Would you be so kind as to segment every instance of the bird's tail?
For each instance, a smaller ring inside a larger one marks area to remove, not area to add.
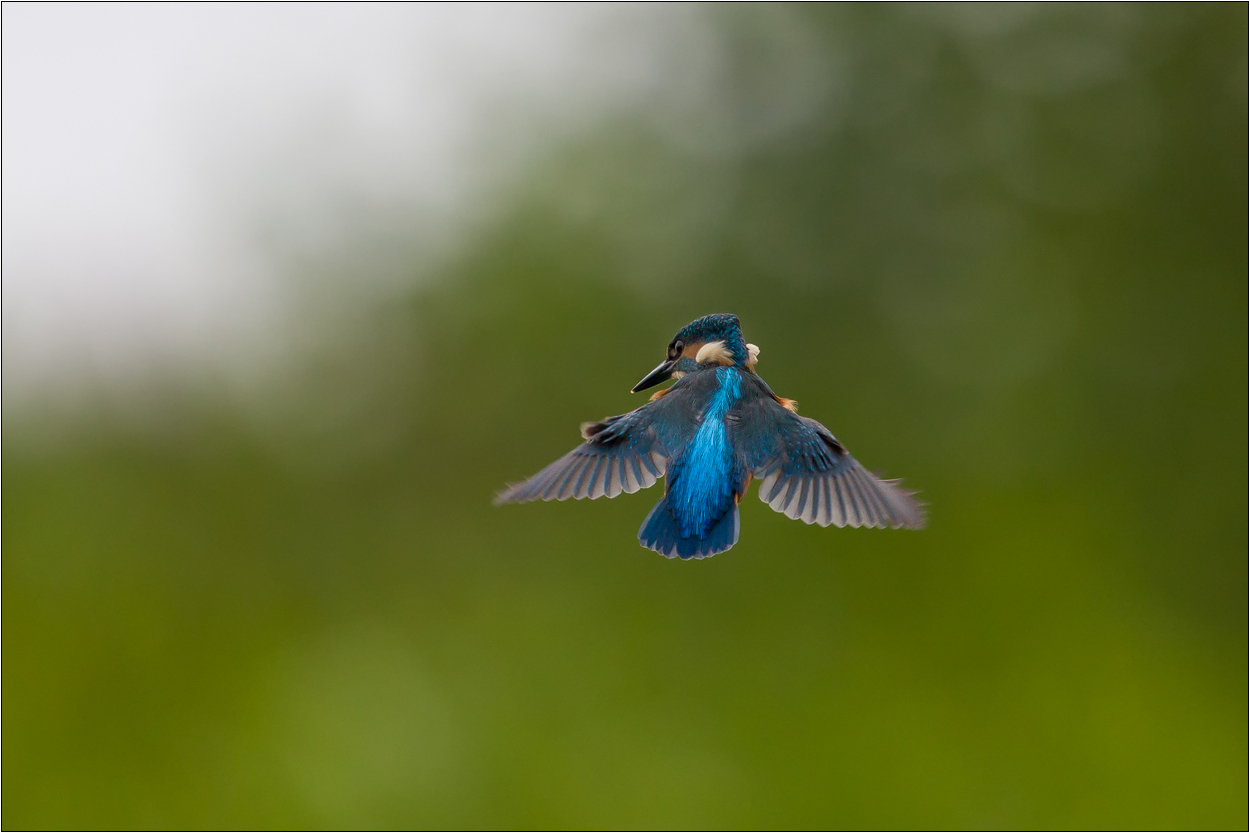
[[[737,543],[739,536],[739,511],[736,502],[704,536],[682,536],[680,524],[670,511],[667,494],[653,508],[641,526],[638,537],[642,545],[669,558],[678,557],[684,560],[708,557],[727,550]]]

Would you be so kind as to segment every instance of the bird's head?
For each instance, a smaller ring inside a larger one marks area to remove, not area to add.
[[[744,341],[737,316],[730,314],[714,314],[697,319],[679,330],[667,347],[666,359],[636,385],[630,392],[638,392],[658,385],[672,378],[679,378],[702,367],[736,365],[752,371],[759,354],[759,348]]]

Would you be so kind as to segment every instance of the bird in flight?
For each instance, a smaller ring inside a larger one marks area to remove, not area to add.
[[[760,348],[745,342],[736,315],[720,314],[701,317],[682,328],[668,345],[666,358],[633,388],[633,394],[675,378],[675,384],[654,394],[648,403],[629,413],[580,426],[584,443],[522,483],[510,486],[497,496],[495,505],[553,499],[614,497],[646,488],[665,478],[665,493],[643,522],[638,534],[641,545],[668,557],[701,559],[728,550],[739,540],[739,504],[753,478],[760,479],[759,496],[768,506],[792,519],[827,526],[922,528],[925,521],[921,505],[894,481],[878,479],[862,467],[828,429],[814,420],[797,415],[797,403],[777,396],[755,370]]]

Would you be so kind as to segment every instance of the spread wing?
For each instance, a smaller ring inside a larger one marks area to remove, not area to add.
[[[739,447],[745,452],[748,467],[761,482],[759,489],[760,498],[776,511],[809,524],[849,526],[922,528],[925,522],[921,505],[894,481],[880,480],[864,469],[822,424],[791,412],[768,396],[750,402],[750,411],[739,424],[751,428],[742,431]]]
[[[665,472],[668,460],[665,451],[657,436],[653,420],[654,402],[627,414],[608,418],[602,422],[584,424],[581,429],[585,442],[526,481],[508,487],[496,497],[495,504],[555,499],[613,497],[652,486]]]

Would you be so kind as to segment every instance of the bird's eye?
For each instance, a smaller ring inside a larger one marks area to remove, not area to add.
[[[684,348],[683,342],[679,341],[675,341],[673,347],[674,356],[681,353]]]

